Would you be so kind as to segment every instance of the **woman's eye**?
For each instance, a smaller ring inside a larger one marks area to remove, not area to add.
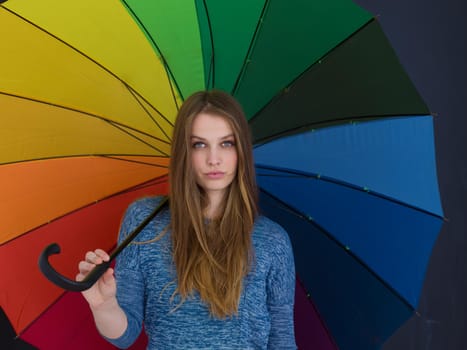
[[[226,140],[228,141],[223,141],[221,145],[223,145],[221,146],[227,148],[229,147],[233,147],[235,146],[235,142],[231,140]]]
[[[205,146],[206,145],[202,142],[194,142],[192,145],[193,148],[204,148]]]

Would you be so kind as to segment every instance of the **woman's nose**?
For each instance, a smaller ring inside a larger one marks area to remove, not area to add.
[[[218,150],[211,148],[209,149],[208,158],[208,164],[212,166],[213,165],[219,165],[220,163],[220,155],[218,151]]]

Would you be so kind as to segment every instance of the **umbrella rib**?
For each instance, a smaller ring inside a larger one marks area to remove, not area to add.
[[[297,274],[296,278],[296,282],[299,286],[301,288],[306,292],[306,297],[307,301],[313,309],[318,318],[320,322],[322,327],[327,335],[329,341],[333,344],[334,348],[331,350],[338,350],[339,348],[325,320],[322,316],[320,311],[315,304],[311,295],[300,278]]]
[[[208,8],[206,1],[207,0],[203,0],[203,7],[204,7],[209,29],[209,35],[211,47],[211,55],[209,63],[211,63],[210,64],[208,72],[208,78],[206,84],[207,87],[211,86],[212,87],[216,86],[215,85],[215,50],[211,20],[209,13]]]
[[[0,163],[0,165],[9,165],[18,164],[36,161],[42,161],[62,159],[79,158],[89,157],[104,158],[135,163],[143,165],[154,166],[152,167],[159,168],[168,169],[168,167],[164,165],[160,165],[148,162],[134,160],[130,159],[122,158],[120,157],[149,157],[154,158],[159,157],[164,158],[168,158],[168,156],[160,156],[141,154],[75,154],[71,155],[59,155],[46,157],[42,157],[26,159],[15,161]]]
[[[133,10],[126,0],[121,0],[127,10],[129,11],[135,20],[139,25],[156,49],[160,56],[161,61],[162,61],[166,71],[168,80],[170,84],[171,90],[175,105],[179,108],[176,97],[175,92],[172,85],[175,85],[176,89],[183,100],[182,92],[175,78],[174,74],[173,74],[167,61],[161,50],[157,44],[156,41],[146,27],[137,14]]]
[[[126,125],[122,123],[110,120],[104,117],[74,108],[68,107],[45,101],[43,101],[29,97],[22,96],[8,93],[0,91],[0,94],[30,101],[63,109],[79,113],[85,115],[89,117],[98,119],[108,123],[113,127],[118,129],[139,141],[160,152],[163,153],[154,146],[151,145],[125,130],[123,128],[137,132],[141,134],[149,137],[155,140],[165,144],[170,145],[170,142],[167,141],[147,133]]]
[[[134,98],[140,106],[146,113],[151,120],[152,120],[159,130],[163,133],[166,138],[170,140],[170,137],[157,121],[147,108],[145,107],[137,97],[137,93],[129,86],[125,84],[129,92]],[[162,118],[173,127],[174,126],[172,122],[171,122],[161,115]]]
[[[383,285],[411,310],[414,310],[414,307],[399,293],[390,285],[379,276],[363,261],[343,244],[334,237],[329,232],[316,222],[310,217],[289,204],[283,201],[266,190],[260,187],[260,191],[271,198],[282,206],[284,210],[297,217],[304,220],[314,226],[324,235],[335,244],[341,248],[366,270],[377,280]]]
[[[124,129],[119,125],[118,124],[114,124],[114,122],[106,121],[110,124],[122,132],[125,133],[131,137],[144,144],[149,147],[166,156],[168,156],[168,154],[157,147],[143,140],[139,137],[135,135],[131,134],[131,133]],[[163,142],[167,144],[169,143],[165,142]],[[161,141],[160,139],[157,140]]]
[[[239,87],[240,82],[244,75],[247,67],[250,62],[250,58],[253,50],[254,45],[258,36],[258,34],[262,25],[263,19],[269,5],[270,0],[266,0],[264,4],[254,32],[252,37],[250,41],[250,45],[249,46],[239,73],[232,89],[231,94],[234,95]]]
[[[283,93],[287,93],[290,87],[311,69],[316,65],[321,64],[321,61],[327,56],[344,44],[346,41],[355,36],[366,27],[376,20],[374,17],[373,17],[364,24],[357,30],[355,31],[347,37],[342,40],[336,45],[326,52],[319,58],[314,62],[303,70],[300,74],[290,81],[288,85],[282,89],[274,96],[249,119],[250,123],[261,114],[261,112],[279,98],[280,98]]]
[[[17,334],[17,338],[20,338],[23,334],[27,332],[29,328],[33,326],[35,322],[45,314],[65,296],[65,295],[70,292],[64,291],[59,294],[57,298],[52,302],[36,317],[28,324]]]
[[[324,176],[320,174],[289,169],[258,164],[256,164],[256,168],[260,169],[269,170],[284,173],[282,174],[258,174],[258,176],[273,177],[297,177],[306,178],[325,181],[340,186],[350,188],[357,191],[364,192],[368,194],[385,200],[396,204],[422,213],[436,218],[444,221],[445,218],[437,214],[430,212],[426,210],[404,202],[378,192],[373,191],[366,187],[359,186],[340,180],[328,176]]]
[[[168,166],[163,165],[159,165],[148,162],[140,161],[132,159],[121,158],[121,156],[109,155],[101,155],[101,157],[111,159],[120,161],[133,163],[143,165],[147,165],[155,167],[164,169],[168,169]],[[169,158],[167,157],[166,157],[164,158]]]
[[[13,238],[4,242],[0,243],[0,247],[4,245],[14,241],[28,234],[33,231],[52,223],[74,213],[103,201],[108,200],[123,194],[129,193],[133,191],[139,190],[156,185],[167,183],[167,175],[165,174],[152,179],[132,186],[98,199],[91,202],[64,214],[54,218],[47,222],[32,228]]]
[[[126,82],[106,67],[101,64],[86,54],[57,36],[24,17],[12,10],[8,8],[2,6],[4,9],[43,32],[65,45],[87,59],[95,64],[110,75],[119,81],[130,90],[134,91],[137,96],[143,100],[155,110],[159,116],[171,124],[170,120],[151,103],[134,89]],[[132,97],[135,98],[135,95],[132,94]]]
[[[292,128],[273,134],[260,138],[254,140],[255,143],[254,148],[256,148],[276,139],[296,134],[302,132],[326,127],[334,125],[342,125],[345,123],[352,124],[356,124],[360,122],[371,121],[375,120],[375,118],[383,119],[384,118],[390,119],[391,118],[418,117],[425,117],[428,115],[424,114],[407,113],[403,114],[381,114],[369,116],[368,115],[356,116],[351,116],[339,118],[336,118],[324,121],[316,122],[312,122],[305,124]]]

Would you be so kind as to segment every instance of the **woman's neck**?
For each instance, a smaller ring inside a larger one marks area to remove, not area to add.
[[[219,213],[219,212],[223,198],[224,197],[222,192],[220,191],[214,191],[208,194],[209,202],[208,206],[207,207],[204,212],[204,216],[208,219],[212,219],[216,217]]]

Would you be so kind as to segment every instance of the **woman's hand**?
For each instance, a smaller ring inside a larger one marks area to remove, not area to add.
[[[91,288],[82,292],[82,294],[89,304],[92,309],[104,308],[106,304],[115,302],[116,292],[116,284],[112,268],[109,268],[97,281]],[[76,281],[82,281],[95,266],[105,261],[109,261],[109,256],[103,249],[97,249],[94,251],[88,251],[85,255],[85,259],[79,262],[78,268],[79,272],[76,277]]]
[[[81,292],[89,304],[97,327],[100,333],[106,337],[111,338],[118,338],[123,334],[128,325],[126,316],[124,312],[118,304],[116,297],[116,281],[113,273],[113,269],[109,268],[96,282],[90,289]],[[76,281],[82,281],[93,268],[105,261],[109,261],[110,257],[103,249],[97,249],[94,251],[90,251],[85,254],[85,259],[78,264],[79,272],[76,277]]]

